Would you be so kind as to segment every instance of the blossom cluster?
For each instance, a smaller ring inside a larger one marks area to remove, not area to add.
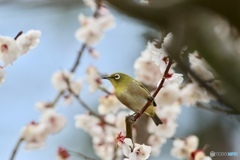
[[[55,109],[51,108],[49,108],[42,111],[40,118],[40,119],[38,123],[33,121],[33,122],[30,123],[23,127],[20,138],[25,142],[25,149],[36,149],[41,148],[45,145],[45,141],[48,135],[57,133],[62,130],[66,123],[66,121],[65,117],[57,113],[56,113]]]
[[[128,158],[124,158],[124,160],[145,160],[149,158],[150,156],[151,150],[151,146],[144,145],[146,144],[141,145],[137,143],[135,143],[133,144],[132,140],[130,138],[126,138],[126,136],[122,135],[122,132],[121,132],[117,135],[116,140],[117,146],[121,148],[124,156]]]
[[[55,102],[38,101],[35,106],[41,113],[39,122],[32,122],[23,127],[21,134],[20,139],[24,141],[26,149],[35,149],[43,147],[45,145],[45,141],[48,135],[56,133],[62,130],[66,124],[66,118],[56,112]],[[124,123],[119,120],[125,114],[119,113],[116,115],[113,113],[105,116],[101,119],[95,117],[87,114],[85,115],[76,116],[76,127],[82,127],[94,136],[93,142],[97,149],[95,149],[100,157],[115,151],[113,145],[115,135],[119,132],[118,128],[124,129]],[[98,42],[103,36],[104,31],[114,26],[114,18],[110,12],[105,7],[100,4],[98,4],[94,1],[89,0],[84,3],[89,6],[95,11],[95,15],[92,17],[86,17],[80,13],[79,20],[81,24],[80,28],[76,32],[76,38],[81,42],[88,47],[90,54],[97,59],[99,53],[91,46]],[[6,37],[0,37],[1,52],[0,53],[0,60],[4,63],[4,67],[0,67],[0,82],[2,82],[4,78],[4,73],[3,68],[17,59],[19,55],[25,54],[28,50],[33,48],[38,44],[41,33],[40,31],[31,30],[25,34],[20,35],[16,40]],[[52,85],[59,93],[59,95],[63,95],[64,99],[64,104],[71,104],[73,97],[78,96],[82,88],[82,83],[81,79],[75,79],[72,71],[61,70],[54,73],[51,79]],[[89,84],[89,88],[90,92],[95,92],[101,85],[101,81],[100,76],[96,68],[91,65],[87,70],[86,79]],[[111,99],[111,103],[109,105],[115,104],[115,107],[120,104],[116,99],[114,95],[109,95],[100,99],[101,103],[108,103],[103,99]],[[67,154],[66,150],[60,147],[58,151],[58,159],[68,159],[69,155]],[[101,114],[107,108],[101,107]],[[113,127],[105,124],[105,123],[117,125]],[[104,145],[109,144],[109,147]],[[107,111],[111,113],[111,110]],[[93,123],[89,123],[90,120]],[[89,126],[86,125],[88,122]]]
[[[204,150],[198,149],[197,150],[199,143],[199,139],[195,135],[191,135],[183,139],[175,139],[173,143],[173,147],[171,151],[171,154],[175,157],[179,159],[197,160],[211,160],[211,157],[205,155]]]
[[[86,114],[77,115],[75,118],[76,119],[75,126],[82,129],[88,133],[92,136],[93,147],[97,155],[102,159],[110,160],[114,157],[117,159],[121,159],[122,153],[118,150],[120,149],[115,150],[116,143],[115,142],[115,137],[120,131],[125,130],[125,116],[129,113],[125,111],[119,111],[119,109],[117,113],[115,107],[120,109],[122,106],[118,100],[116,99],[115,95],[108,95],[104,97],[100,97],[99,101],[100,103],[98,108],[100,108],[100,112],[106,114],[101,114],[102,118],[96,117],[95,116],[88,113]]]
[[[169,71],[164,84],[161,90],[155,98],[156,104],[157,102],[156,112],[162,120],[164,124],[157,127],[150,121],[148,122],[147,129],[149,136],[146,143],[151,146],[146,157],[143,156],[142,159],[146,159],[149,157],[151,149],[151,155],[159,155],[163,144],[170,138],[174,136],[178,125],[177,122],[177,118],[181,111],[182,105],[192,106],[198,102],[208,102],[215,97],[209,96],[207,92],[196,83],[193,80],[191,83],[183,82],[183,74],[175,72],[174,67],[177,65],[174,63]],[[118,132],[125,130],[125,117],[130,113],[122,110],[123,108],[119,101],[118,101],[113,93],[112,94],[99,98],[98,112],[105,118],[112,117],[111,123],[116,126],[109,126],[97,118],[92,115],[86,114],[77,116],[76,123],[77,128],[81,128],[90,134],[93,139],[93,145],[97,155],[103,159],[107,157],[113,157],[114,155],[120,155],[118,151],[114,152],[112,148],[111,150],[107,147],[114,148],[114,136]],[[147,86],[152,87],[157,87],[166,69],[169,59],[166,47],[170,45],[173,37],[171,33],[165,37],[163,42],[159,48],[157,42],[149,42],[146,48],[135,62],[134,66],[136,75],[136,79],[140,81]],[[118,134],[118,145],[123,150],[123,155],[131,159],[136,159],[137,154],[144,146],[136,144],[134,149],[132,142],[128,140],[130,139],[122,140],[126,138],[120,134]],[[189,60],[192,68],[201,73],[208,72],[209,78],[214,78],[210,68],[207,67],[203,59],[198,59],[198,53],[189,54]],[[90,66],[87,71],[87,80],[89,84],[90,91],[93,92],[97,90],[102,85],[97,68]],[[206,68],[198,69],[198,65],[202,67],[206,66]],[[196,149],[188,153],[190,154],[194,153]],[[127,152],[126,148],[132,150]],[[195,155],[201,155],[199,153]]]
[[[0,34],[0,63],[1,61],[2,65],[0,65],[0,84],[4,81],[5,73],[4,69],[10,64],[11,64],[17,59],[21,56],[25,54],[30,50],[36,47],[38,44],[40,40],[39,39],[41,35],[41,32],[38,30],[29,30],[28,32],[20,34],[20,35],[15,38],[13,38],[6,36],[1,36]]]

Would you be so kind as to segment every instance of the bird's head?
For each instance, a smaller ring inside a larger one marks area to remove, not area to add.
[[[123,73],[117,72],[118,73],[114,73],[109,76],[104,76],[101,78],[106,79],[107,79],[111,82],[114,87],[114,88],[127,86],[127,84],[133,80],[131,77]]]

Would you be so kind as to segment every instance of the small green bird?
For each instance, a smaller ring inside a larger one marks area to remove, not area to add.
[[[116,96],[120,102],[135,112],[139,112],[142,108],[147,102],[149,98],[153,98],[150,93],[141,83],[129,76],[123,73],[114,73],[109,76],[105,76],[101,77],[104,79],[108,79],[111,82],[115,89]],[[153,102],[144,113],[151,117],[156,125],[163,124],[159,117],[157,115],[154,110],[154,106],[156,106],[156,104],[154,100]]]

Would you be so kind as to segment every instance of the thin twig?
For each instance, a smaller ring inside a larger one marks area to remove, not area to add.
[[[77,100],[85,109],[89,111],[90,114],[100,119],[102,119],[102,116],[99,114],[95,112],[81,99],[78,95],[74,95],[74,96]]]
[[[74,151],[70,150],[67,150],[67,152],[76,154],[81,157],[87,160],[95,160],[95,159],[87,156],[79,152]]]
[[[74,63],[72,69],[71,67],[70,72],[74,73],[79,65],[80,61],[81,58],[83,53],[87,46],[86,44],[83,44],[81,47],[80,51],[79,51],[76,59]],[[74,95],[77,99],[86,109],[90,111],[91,114],[97,117],[103,121],[104,123],[109,125],[110,126],[114,126],[114,125],[104,121],[103,117],[100,115],[91,110],[80,98],[80,97],[74,94]],[[55,105],[59,100],[64,93],[66,91],[62,91],[60,92],[59,92],[52,102],[53,103],[50,103],[49,107],[54,107]],[[15,156],[19,146],[23,140],[24,139],[19,139],[12,152],[10,160],[13,160]],[[97,5],[97,8],[93,15],[93,17],[97,18],[99,14],[98,15],[99,9],[100,9],[102,5],[101,2],[103,0],[98,0],[96,1]],[[16,40],[23,32],[21,30],[15,37],[14,39]],[[95,159],[90,159],[93,160]]]
[[[210,107],[209,105],[209,107],[199,102],[197,104],[196,102],[196,107],[200,108],[201,109],[202,109],[216,113],[216,112],[220,114],[227,115],[239,115],[240,113],[237,112],[233,110],[223,109],[222,109],[218,107],[212,106]]]
[[[82,43],[81,49],[79,51],[76,59],[75,62],[70,70],[71,72],[75,72],[75,71],[79,65],[80,61],[81,58],[84,51],[87,47],[87,45],[85,42],[83,45]],[[97,7],[94,13],[93,12],[93,17],[97,18],[99,14],[99,11],[102,5],[101,2],[101,0],[98,0],[96,1]]]
[[[17,39],[21,34],[22,36],[23,31],[21,31],[15,36],[14,40],[18,40]]]
[[[161,81],[157,88],[153,94],[152,97],[155,98],[158,93],[163,86],[164,83],[166,78],[167,78],[168,74],[168,73],[173,62],[174,61],[170,58],[169,57],[169,61],[166,68],[162,79],[161,80]],[[142,109],[134,115],[134,120],[136,121],[146,110],[150,105],[152,103],[153,99],[149,99]]]
[[[16,154],[18,150],[20,145],[23,140],[22,138],[19,138],[13,150],[11,155],[10,160],[14,160]]]
[[[101,86],[97,87],[102,91],[109,95],[113,94],[105,88],[106,87]]]
[[[49,107],[54,107],[64,93],[66,91],[60,91],[62,92],[58,92],[58,93],[52,102],[51,102]]]
[[[113,127],[116,126],[114,124],[107,122],[104,120],[103,116],[102,116],[91,109],[78,95],[74,94],[74,96],[77,100],[85,109],[89,111],[90,114],[100,119],[103,123]]]
[[[76,72],[75,71],[77,68],[80,62],[80,60],[82,56],[83,52],[87,46],[86,44],[83,44],[81,47],[80,51],[79,51],[76,59],[74,65],[73,63],[73,67],[69,70],[72,72]]]

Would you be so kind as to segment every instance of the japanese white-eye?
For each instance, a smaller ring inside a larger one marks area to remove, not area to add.
[[[108,79],[111,82],[115,89],[115,94],[119,101],[127,107],[135,112],[139,112],[142,108],[147,102],[149,98],[152,98],[150,93],[143,84],[142,84],[136,80],[129,76],[123,73],[114,73],[109,76],[105,76],[101,77],[104,79]],[[156,104],[154,100],[144,113],[151,117],[156,125],[163,124],[159,117],[157,115],[154,110],[154,106],[156,106]]]

